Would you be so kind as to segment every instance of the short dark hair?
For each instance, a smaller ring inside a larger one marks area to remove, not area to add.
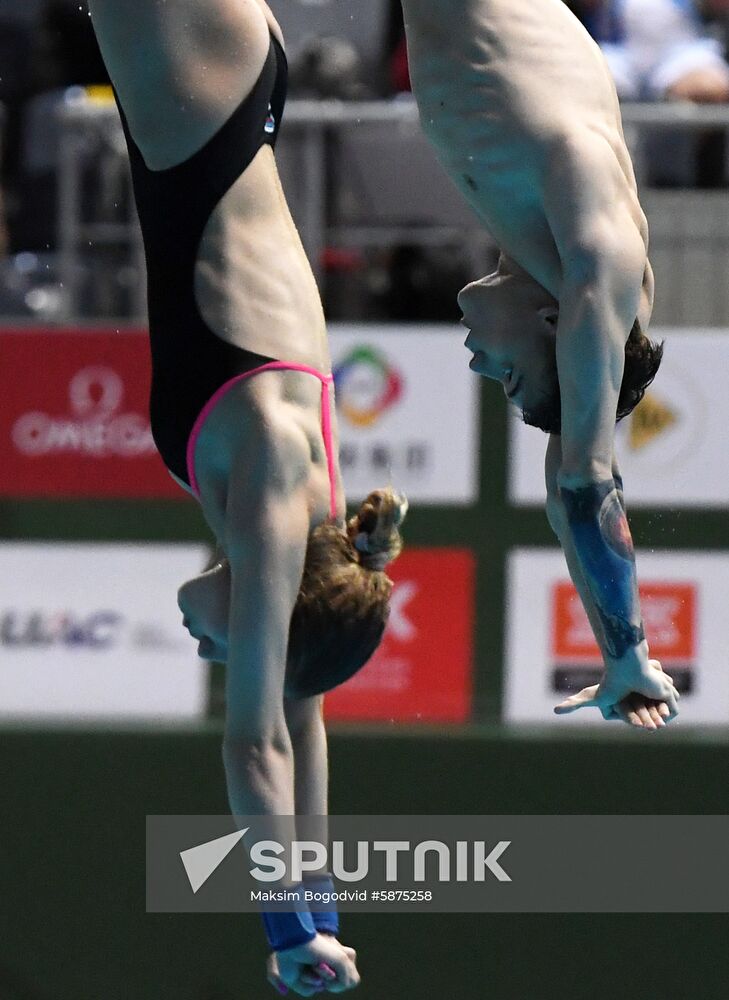
[[[655,378],[663,356],[664,342],[659,343],[652,341],[642,332],[639,322],[636,318],[625,346],[625,357],[624,370],[616,413],[616,422],[629,415],[642,399],[647,388]],[[553,386],[550,392],[535,406],[522,412],[522,418],[528,425],[537,427],[547,433],[561,434],[561,397],[556,362],[556,355],[553,355]]]

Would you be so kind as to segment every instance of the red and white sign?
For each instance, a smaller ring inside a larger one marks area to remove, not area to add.
[[[640,599],[645,631],[650,645],[651,656],[666,664],[676,663],[686,665],[695,659],[697,644],[696,634],[698,601],[696,582],[650,582],[639,583]],[[552,660],[564,664],[573,663],[602,665],[602,658],[580,598],[572,583],[564,580],[555,583],[552,590]]]
[[[0,410],[0,495],[18,497],[166,497],[183,499],[188,495],[171,479],[156,450],[149,426],[148,406],[150,371],[148,338],[144,331],[40,330],[0,330],[0,357],[2,361],[2,406]]]
[[[471,551],[460,549],[408,549],[387,571],[395,583],[389,622],[381,645],[368,664],[350,680],[326,696],[325,703],[327,720],[364,720],[426,722],[462,722],[470,718],[472,685],[475,572],[475,560]]]
[[[510,722],[544,723],[553,726],[606,725],[597,709],[583,709],[567,716],[555,716],[552,708],[570,694],[599,681],[603,663],[586,615],[571,581],[561,549],[521,549],[510,552],[507,567],[507,603],[504,716]],[[729,638],[726,626],[726,595],[729,590],[729,552],[655,551],[636,551],[642,615],[651,656],[659,660],[670,673],[681,693],[679,723],[729,723]]]

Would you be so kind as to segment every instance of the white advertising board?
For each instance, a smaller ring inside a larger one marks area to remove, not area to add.
[[[605,723],[597,709],[583,709],[559,718],[552,710],[564,698],[599,679],[602,662],[580,602],[571,584],[561,550],[524,548],[511,551],[507,565],[507,602],[504,717],[506,721],[564,726]],[[659,660],[681,691],[680,722],[729,724],[729,630],[726,613],[726,595],[729,591],[729,552],[636,552],[645,630],[652,656]]]
[[[637,408],[616,426],[616,449],[623,478],[628,509],[634,506],[669,507],[720,507],[729,505],[729,459],[726,446],[726,436],[729,425],[729,393],[726,382],[729,369],[729,330],[699,331],[652,329],[649,333],[654,340],[665,340],[664,357],[656,379]],[[515,416],[509,423],[509,498],[515,504],[542,504],[545,498],[544,459],[547,436],[534,428],[527,427]]]
[[[406,331],[401,327],[339,324],[331,328],[331,345],[340,437],[340,461],[347,496],[357,501],[376,488],[390,483],[415,503],[467,505],[477,501],[478,478],[479,380],[468,368],[469,353],[463,348],[464,332],[459,327],[421,326]]]
[[[0,717],[52,717],[73,720],[125,718],[155,720],[201,718],[205,712],[208,684],[208,666],[196,656],[196,642],[183,629],[175,595],[181,582],[203,569],[208,554],[204,546],[183,544],[5,543],[0,545]]]

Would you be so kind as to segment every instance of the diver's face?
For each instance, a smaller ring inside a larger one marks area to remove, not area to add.
[[[555,339],[557,315],[557,303],[540,285],[527,279],[510,275],[487,276],[468,285],[459,293],[458,303],[463,313],[462,323],[470,330],[464,345],[474,354],[469,367],[479,375],[502,382],[507,399],[522,410],[534,409],[542,398],[553,391]]]
[[[217,662],[226,662],[228,654],[228,621],[230,597],[230,567],[226,560],[185,583],[178,589],[178,605],[183,615],[183,624],[194,638],[198,640],[198,654],[201,658]]]
[[[187,581],[178,589],[178,604],[183,616],[183,624],[194,638],[198,640],[198,656],[202,659],[225,664],[228,659],[228,627],[231,590],[231,576],[230,565],[226,559],[210,569]],[[284,679],[284,696],[295,697]]]

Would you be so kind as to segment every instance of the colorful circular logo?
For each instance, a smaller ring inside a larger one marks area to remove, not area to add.
[[[371,425],[401,398],[403,390],[403,378],[391,365],[383,354],[368,346],[359,346],[350,351],[333,370],[338,408],[353,425],[362,427]]]

